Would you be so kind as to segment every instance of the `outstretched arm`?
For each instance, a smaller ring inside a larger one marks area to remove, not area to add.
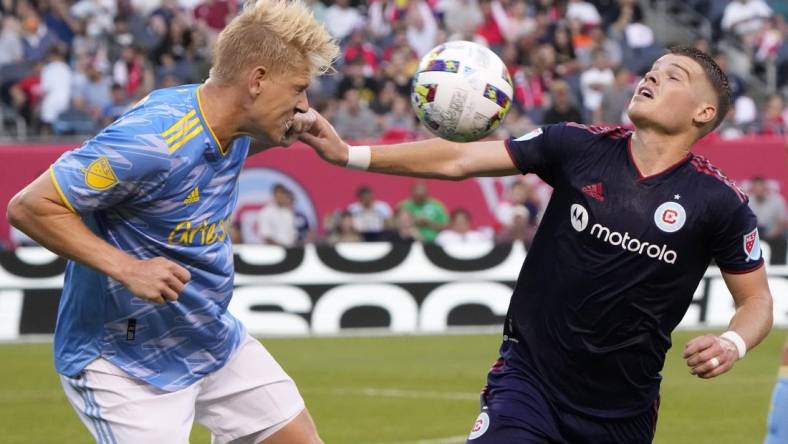
[[[391,145],[372,146],[369,153],[369,163],[366,169],[370,171],[399,175],[457,180],[475,176],[502,176],[520,173],[508,153],[503,141],[491,141],[464,143],[456,143],[441,139],[430,139],[420,141]],[[322,158],[338,166],[348,166],[349,150],[367,150],[360,147],[350,147],[337,133],[326,119],[317,114],[317,120],[310,130],[300,135],[300,140],[313,147]],[[363,156],[367,153],[357,153]]]
[[[757,270],[744,274],[722,273],[725,282],[733,297],[736,307],[736,311],[729,325],[728,330],[736,333],[742,340],[746,350],[753,348],[763,340],[769,332],[773,323],[772,298],[768,285],[765,269],[762,267]],[[722,336],[706,335],[692,339],[687,345],[684,354],[692,373],[702,378],[713,378],[730,370],[739,358],[740,352],[735,341]]]

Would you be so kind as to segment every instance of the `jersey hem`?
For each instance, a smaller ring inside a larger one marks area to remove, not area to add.
[[[63,203],[72,213],[77,214],[78,213],[71,204],[66,197],[62,189],[57,180],[54,170],[54,165],[50,165],[49,171],[51,179],[58,195]]]
[[[504,145],[507,153],[511,160],[512,160],[513,164],[521,173],[525,174],[516,159],[511,150],[509,138],[504,140]]]
[[[747,274],[758,270],[761,268],[765,265],[765,260],[761,259],[759,264],[756,266],[749,269],[741,270],[732,270],[719,267],[721,271],[726,273],[733,274]]]

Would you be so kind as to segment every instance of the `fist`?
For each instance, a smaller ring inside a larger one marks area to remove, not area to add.
[[[713,335],[704,335],[693,339],[688,342],[685,348],[683,355],[692,374],[705,379],[713,378],[730,370],[738,359],[738,351],[733,343],[727,339]]]
[[[315,111],[310,108],[306,113],[297,113],[294,117],[281,142],[281,146],[289,146],[299,138],[301,134],[309,132],[317,120],[317,115]]]
[[[190,272],[183,267],[163,257],[157,257],[144,260],[136,260],[131,263],[123,270],[121,283],[135,296],[143,300],[153,303],[162,304],[167,301],[175,301],[191,278]]]

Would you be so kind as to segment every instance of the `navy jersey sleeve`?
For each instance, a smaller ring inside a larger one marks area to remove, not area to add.
[[[717,218],[721,223],[712,234],[712,252],[716,263],[722,271],[730,273],[745,273],[753,271],[763,265],[759,235],[757,227],[757,219],[745,201],[734,210],[733,214]]]
[[[558,175],[564,149],[562,141],[565,129],[565,123],[555,125],[548,125],[534,130],[518,138],[511,138],[506,141],[506,147],[515,165],[523,174],[534,173],[547,183],[554,186]]]
[[[75,213],[87,213],[121,204],[132,204],[138,199],[147,197],[161,186],[164,182],[171,160],[161,139],[154,134],[136,134],[118,129],[111,126],[79,148],[65,153],[50,167],[50,175],[59,194],[66,206]]]

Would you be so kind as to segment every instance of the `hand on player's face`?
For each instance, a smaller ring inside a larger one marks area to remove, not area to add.
[[[348,149],[347,144],[342,140],[333,127],[323,116],[316,112],[316,120],[309,130],[300,134],[299,140],[309,145],[324,159],[334,164],[343,166],[347,163]]]
[[[689,341],[685,347],[683,355],[690,369],[690,373],[704,379],[713,378],[730,370],[738,359],[738,352],[735,345],[730,341],[724,338],[710,334],[694,338]]]
[[[317,113],[310,108],[306,113],[298,113],[294,116],[292,121],[287,129],[281,142],[281,146],[287,147],[296,141],[302,133],[307,132],[310,130],[317,120]]]
[[[181,266],[163,257],[157,257],[149,259],[136,261],[123,272],[124,277],[121,283],[133,294],[137,297],[151,303],[162,304],[167,301],[175,301],[191,278],[190,272]]]

